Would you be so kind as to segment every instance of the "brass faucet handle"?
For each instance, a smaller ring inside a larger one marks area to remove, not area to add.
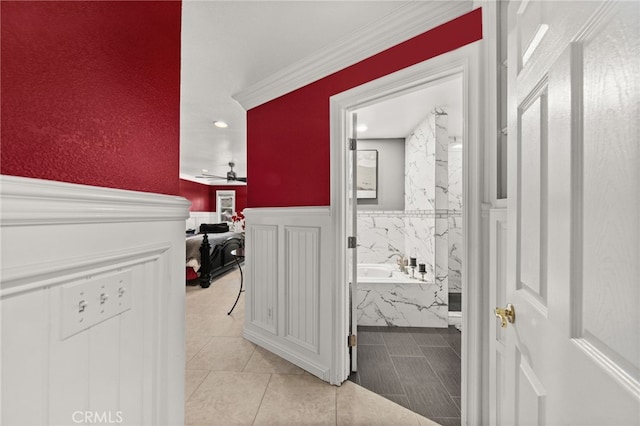
[[[502,328],[506,328],[508,323],[515,323],[515,309],[513,305],[509,303],[505,308],[495,308],[494,312],[496,317],[500,319]]]

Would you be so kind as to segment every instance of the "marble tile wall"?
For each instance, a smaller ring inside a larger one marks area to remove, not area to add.
[[[449,138],[448,165],[448,208],[451,214],[453,212],[461,214],[462,209],[462,138],[455,136]]]
[[[462,151],[462,138],[450,135],[449,140],[448,165],[449,176],[448,187],[448,218],[449,222],[448,231],[449,259],[448,257],[448,277],[449,293],[461,293],[462,289],[461,281],[462,255]]]
[[[433,115],[429,114],[406,139],[405,152],[405,209],[410,210],[435,210],[435,129],[435,120]]]
[[[358,326],[386,326],[409,327],[448,327],[448,310],[446,294],[438,290],[438,284],[415,280],[409,283],[358,283],[357,299],[358,321]]]
[[[451,215],[447,218],[449,223],[448,230],[448,244],[449,248],[448,259],[448,281],[449,293],[461,293],[462,291],[461,277],[462,265],[462,215]]]
[[[377,264],[381,264],[385,263],[396,264],[399,255],[404,253],[406,234],[406,230],[403,211],[359,211],[357,225],[358,263]]]
[[[448,174],[449,176],[448,165],[449,139],[448,134],[448,114],[441,108],[436,108],[433,112],[435,127],[435,148],[436,152],[435,157],[436,162],[435,167],[435,207],[436,213],[448,213],[449,198],[448,193]],[[448,257],[449,253],[448,232],[448,217],[435,218],[435,234],[434,238],[435,248],[434,264],[435,282],[438,287],[438,291],[445,294],[448,293]]]
[[[406,210],[404,211],[359,211],[357,236],[358,246],[358,263],[377,263],[397,264],[398,254],[407,257],[417,257],[419,263],[425,263],[427,272],[424,278],[428,281],[434,281],[435,229],[435,223],[436,215],[434,211],[414,210]],[[441,214],[439,217],[446,219],[446,215]]]
[[[418,258],[418,263],[425,263],[427,272],[425,276],[427,283],[415,284],[398,283],[358,286],[359,324],[366,325],[423,326],[434,327],[446,326],[448,292],[461,292],[462,202],[462,154],[460,138],[448,136],[448,116],[444,110],[436,109],[407,137],[405,149],[405,211],[358,211],[358,263],[379,263],[396,264],[399,255]]]

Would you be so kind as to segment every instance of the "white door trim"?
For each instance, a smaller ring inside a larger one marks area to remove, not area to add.
[[[474,424],[481,418],[483,353],[482,320],[481,215],[481,207],[484,191],[483,183],[484,163],[483,134],[480,118],[485,106],[480,95],[480,76],[479,56],[482,44],[477,42],[397,72],[331,97],[330,102],[331,126],[331,213],[335,238],[334,261],[335,269],[333,283],[334,352],[332,370],[332,382],[340,383],[348,377],[349,367],[347,344],[348,324],[347,289],[344,283],[348,283],[346,263],[347,254],[346,215],[347,162],[346,133],[347,115],[350,111],[404,92],[408,92],[454,74],[461,73],[463,78],[463,108],[465,116],[464,135],[467,142],[463,155],[463,203],[466,207],[463,213],[463,246],[462,285],[464,296],[462,304],[463,315],[462,356],[462,414],[463,424]]]

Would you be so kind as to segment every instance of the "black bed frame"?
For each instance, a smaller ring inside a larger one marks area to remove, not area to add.
[[[222,274],[237,266],[235,258],[230,252],[244,246],[244,238],[230,237],[221,243],[217,245],[211,251],[211,246],[208,240],[208,236],[205,232],[200,248],[201,262],[199,282],[202,288],[208,288],[213,278]]]

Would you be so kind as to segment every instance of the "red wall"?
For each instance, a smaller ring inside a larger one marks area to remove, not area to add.
[[[4,174],[167,194],[179,194],[179,127],[181,2],[177,1],[69,1],[1,1],[1,137],[0,172]]]
[[[349,67],[276,99],[247,111],[247,130],[248,180],[252,184],[247,200],[248,207],[307,206],[324,206],[330,204],[330,120],[329,97],[476,41],[482,39],[481,10],[477,9],[471,12]]]
[[[180,187],[179,195],[188,199],[192,204],[190,211],[199,212],[212,212],[216,211],[216,190],[234,190],[236,193],[236,211],[240,212],[246,207],[247,197],[247,186],[233,185],[211,186],[181,179],[179,183]]]
[[[210,186],[186,180],[180,179],[179,184],[180,192],[179,190],[179,195],[187,199],[192,203],[190,211],[197,212],[208,212],[215,211],[215,198],[210,198]]]

